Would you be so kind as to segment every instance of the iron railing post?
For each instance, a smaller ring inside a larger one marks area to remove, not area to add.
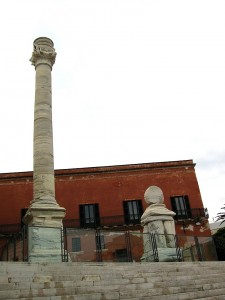
[[[95,234],[96,250],[96,258],[97,262],[102,262],[102,251],[101,240],[101,236],[100,229],[96,228],[95,230]]]
[[[175,233],[174,238],[174,240],[176,249],[177,259],[180,263],[181,261],[182,263],[183,259],[180,247],[179,246],[177,235]]]
[[[127,251],[127,258],[128,262],[132,262],[133,258],[132,257],[132,252],[131,248],[130,235],[129,231],[126,231],[125,234],[126,249]]]
[[[196,236],[194,236],[195,244],[197,252],[198,260],[199,261],[203,261],[203,258],[201,254],[200,245],[198,239],[198,237]]]
[[[13,238],[13,261],[16,261],[16,236],[14,233]]]
[[[151,233],[150,232],[150,237],[152,245],[152,249],[155,263],[156,262],[159,262],[158,252],[156,239],[155,234]]]

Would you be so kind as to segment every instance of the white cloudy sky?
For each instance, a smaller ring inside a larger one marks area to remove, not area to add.
[[[55,168],[69,168],[193,159],[196,164],[196,172],[202,195],[204,206],[208,208],[211,218],[216,216],[225,201],[225,119],[224,115],[225,81],[225,1],[215,0],[74,0],[7,0],[2,3],[0,14],[1,40],[0,55],[1,105],[0,114],[1,142],[0,173],[32,170],[32,148],[35,69],[28,60],[31,56],[33,40],[40,36],[50,37],[54,42],[57,53],[57,59],[53,69],[53,115]]]

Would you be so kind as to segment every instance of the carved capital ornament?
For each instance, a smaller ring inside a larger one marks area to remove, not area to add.
[[[57,53],[55,52],[54,45],[51,39],[43,37],[36,39],[33,44],[33,49],[32,56],[30,60],[32,64],[32,65],[36,66],[38,62],[39,63],[46,63],[50,65],[51,67],[54,65]]]

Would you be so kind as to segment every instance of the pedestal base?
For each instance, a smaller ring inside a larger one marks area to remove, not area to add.
[[[44,208],[31,207],[28,211],[24,218],[24,222],[28,225],[28,262],[62,262],[62,255],[63,247],[61,231],[62,231],[62,221],[65,215],[65,209],[60,207],[42,207]]]
[[[175,248],[157,248],[158,260],[160,262],[169,262],[178,261],[177,253],[177,249]],[[141,259],[142,262],[151,262],[155,261],[155,256],[153,252],[154,251],[150,251],[146,253],[145,252]]]
[[[28,229],[28,258],[29,262],[61,262],[62,260],[62,249],[61,232],[61,228],[55,228],[37,227],[29,226]]]

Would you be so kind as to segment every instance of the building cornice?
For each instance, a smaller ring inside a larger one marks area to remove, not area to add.
[[[191,167],[194,168],[196,164],[191,160],[171,161],[161,162],[145,163],[135,164],[117,165],[109,166],[91,167],[79,168],[63,169],[59,169],[55,170],[55,174],[56,178],[62,176],[66,176],[91,174],[112,173],[124,172],[135,171],[141,171],[159,169],[183,168]],[[33,171],[26,171],[28,172],[23,172],[1,173],[0,176],[0,181],[8,180],[23,179],[33,179]]]

